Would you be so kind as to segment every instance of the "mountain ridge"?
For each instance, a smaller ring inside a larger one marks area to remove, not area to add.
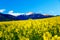
[[[25,15],[13,16],[13,15],[0,13],[0,21],[5,21],[16,20],[22,20],[33,19],[37,19],[44,18],[53,17],[53,15],[47,15],[47,16],[42,14],[34,13],[33,13],[29,15]]]

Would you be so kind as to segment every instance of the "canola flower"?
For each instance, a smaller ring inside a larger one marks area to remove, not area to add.
[[[0,38],[1,38],[3,34],[1,30],[0,33]]]
[[[25,20],[16,21],[4,22],[0,22],[0,40],[60,40],[60,16],[56,17],[48,18],[42,19],[38,19],[34,20],[36,19],[32,20],[33,19]]]

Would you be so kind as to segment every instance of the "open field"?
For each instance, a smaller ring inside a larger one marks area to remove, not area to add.
[[[43,19],[39,19],[33,20],[32,19],[26,20],[14,21],[4,22],[0,22],[0,40],[60,40],[60,16],[56,16],[58,17],[47,18]]]

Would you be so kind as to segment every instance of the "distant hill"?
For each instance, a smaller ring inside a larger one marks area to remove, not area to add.
[[[5,21],[14,20],[15,18],[15,16],[7,14],[4,14],[0,13],[0,21]]]
[[[45,15],[38,13],[33,13],[29,15],[20,15],[16,17],[16,21],[18,18],[18,20],[22,20],[33,19],[37,19],[44,18],[53,17],[53,15]]]
[[[34,13],[33,13],[29,15],[25,15],[13,16],[13,15],[0,13],[0,21],[5,21],[16,20],[22,20],[33,19],[37,19],[44,18],[53,17],[53,15],[47,15],[47,16],[42,14]]]

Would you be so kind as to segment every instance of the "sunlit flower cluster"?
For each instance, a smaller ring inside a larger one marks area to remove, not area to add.
[[[37,20],[33,19],[35,20],[30,19],[32,20],[28,19],[30,20],[26,20],[14,21],[4,22],[0,22],[0,40],[60,40],[60,17],[51,17],[53,18],[40,19],[35,19]]]

